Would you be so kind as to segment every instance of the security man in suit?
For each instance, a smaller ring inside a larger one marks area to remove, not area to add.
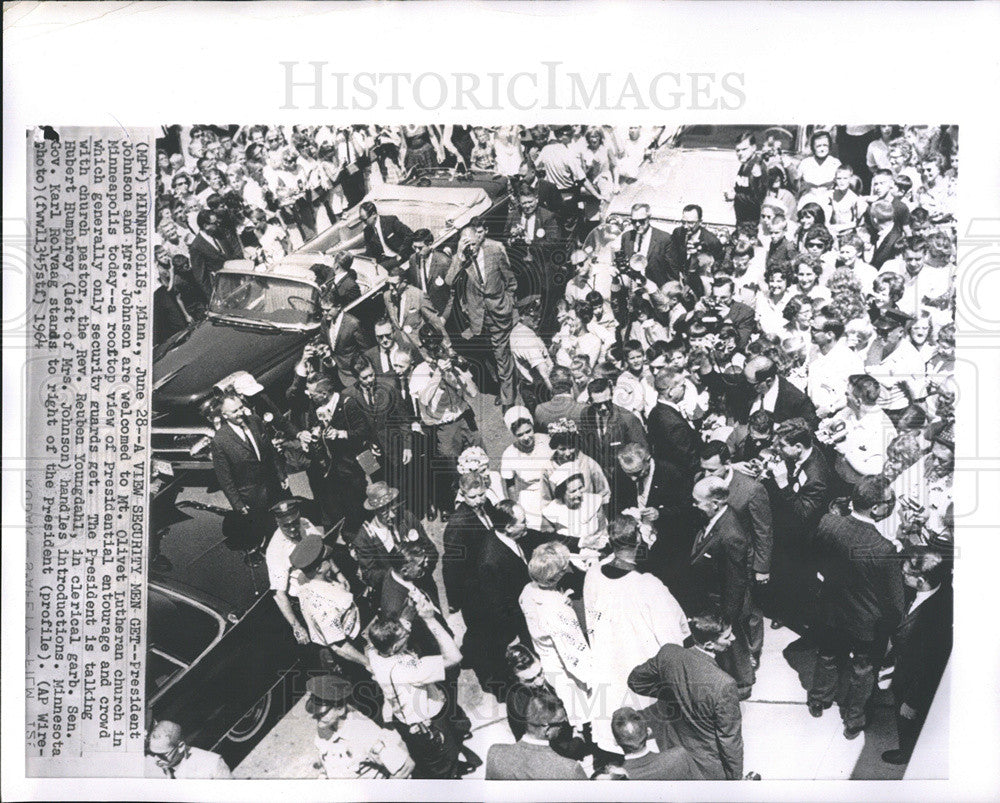
[[[369,201],[361,204],[359,208],[360,221],[364,227],[363,234],[366,255],[374,259],[384,267],[390,264],[398,264],[409,259],[413,252],[412,244],[414,232],[395,216],[380,216],[375,205]]]

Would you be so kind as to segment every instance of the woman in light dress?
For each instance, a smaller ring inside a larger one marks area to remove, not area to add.
[[[505,487],[506,497],[518,503],[524,510],[528,529],[541,530],[543,501],[541,487],[545,470],[551,464],[552,455],[547,434],[535,433],[533,417],[527,408],[515,405],[504,414],[504,419],[514,438],[514,442],[502,454],[500,464],[500,474]]]
[[[604,510],[604,502],[600,494],[585,491],[585,480],[581,473],[570,468],[559,468],[548,477],[553,489],[553,498],[542,510],[542,531],[554,535],[581,558],[573,563],[581,568],[590,565],[608,545],[607,522]]]
[[[546,678],[564,704],[571,724],[576,728],[589,720],[588,692],[591,686],[591,653],[579,619],[566,592],[556,588],[570,567],[570,552],[566,545],[556,540],[537,546],[528,562],[528,571],[532,581],[522,591],[519,600],[534,647],[539,657]]]

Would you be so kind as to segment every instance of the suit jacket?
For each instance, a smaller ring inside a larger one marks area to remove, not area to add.
[[[486,780],[588,780],[587,776],[579,762],[559,755],[548,745],[536,745],[520,741],[515,744],[494,744],[489,748],[486,765]]]
[[[345,306],[352,303],[358,299],[361,295],[360,287],[355,280],[350,274],[344,274],[333,286],[336,291],[339,298]]]
[[[757,479],[734,469],[730,480],[728,504],[751,537],[751,567],[754,572],[765,574],[770,573],[771,557],[773,545],[773,519],[771,505],[766,488]]]
[[[451,310],[452,302],[451,288],[444,282],[451,262],[449,256],[439,251],[431,251],[427,258],[428,262],[427,276],[423,276],[423,268],[420,257],[415,254],[408,260],[407,281],[411,286],[419,288],[425,292],[435,310],[442,320],[447,321]]]
[[[355,555],[364,582],[374,591],[376,600],[380,599],[385,578],[398,561],[399,555],[397,549],[387,550],[381,539],[369,533],[366,527],[362,526],[358,531],[349,536],[350,545]],[[417,535],[415,540],[423,549],[429,560],[428,567],[422,582],[415,583],[430,596],[432,600],[436,600],[437,593],[433,583],[432,573],[437,561],[438,551],[428,536],[419,520],[407,510],[401,508],[397,525],[398,538],[407,538],[410,531],[415,531]]]
[[[902,615],[904,593],[900,561],[893,545],[881,535],[876,527],[851,515],[845,516],[826,514],[821,520],[813,540],[817,565],[823,579],[820,595],[820,620],[829,627],[845,633],[862,642],[871,643],[888,637],[895,629]]]
[[[400,295],[399,303],[394,302],[390,289],[383,292],[383,300],[388,318],[393,326],[397,342],[411,349],[420,348],[422,344],[420,331],[425,323],[433,327],[445,341],[449,339],[445,327],[445,322],[437,313],[429,298],[419,287],[407,286]]]
[[[691,755],[683,747],[677,746],[662,751],[658,753],[650,752],[643,756],[636,758],[626,758],[624,762],[624,768],[630,780],[702,780],[704,776]]]
[[[535,430],[546,434],[548,425],[562,418],[566,418],[575,421],[578,425],[582,425],[582,416],[588,405],[577,401],[572,394],[558,394],[548,401],[538,404],[534,412]]]
[[[690,266],[687,250],[688,232],[683,226],[677,226],[671,234],[668,250],[668,259],[673,270],[680,274],[686,273]],[[698,252],[709,254],[715,258],[717,266],[723,259],[723,247],[719,239],[702,225],[698,237]]]
[[[461,295],[462,308],[469,321],[469,329],[473,335],[482,334],[488,311],[492,325],[501,329],[513,326],[514,298],[517,282],[511,268],[506,250],[500,243],[487,239],[482,243],[483,271],[482,277],[476,265],[468,261],[463,253],[459,252],[454,257],[445,279],[449,286],[455,283],[459,273],[464,272],[466,277]]]
[[[747,305],[737,301],[732,303],[729,311],[723,320],[733,325],[736,330],[738,348],[742,353],[756,328],[756,315],[754,310]]]
[[[788,484],[783,488],[779,488],[772,478],[766,478],[765,485],[774,502],[773,509],[776,527],[807,540],[815,530],[821,519],[826,513],[833,494],[835,476],[828,462],[819,449],[815,446],[798,471],[805,477],[798,481],[797,476],[789,476]]]
[[[355,380],[351,370],[351,362],[358,355],[364,352],[371,345],[366,336],[358,319],[349,313],[345,312],[334,344],[330,344],[330,335],[331,327],[324,322],[323,327],[323,341],[331,346],[331,350],[341,384],[345,386],[352,384]]]
[[[692,481],[697,468],[702,445],[698,432],[692,426],[676,409],[662,402],[657,402],[647,415],[647,429],[651,451],[654,457],[671,463]]]
[[[279,484],[284,478],[284,472],[279,463],[271,440],[265,433],[262,420],[252,414],[245,420],[261,454],[259,461],[252,446],[235,432],[229,423],[224,423],[215,433],[212,443],[213,466],[221,488],[234,509],[245,505],[257,511],[267,509],[275,502]]]
[[[680,273],[672,264],[670,258],[670,236],[661,230],[650,225],[650,229],[645,236],[651,237],[647,254],[646,277],[655,284],[659,286],[668,281],[679,279]],[[622,236],[621,247],[623,252],[630,256],[634,253],[635,241],[635,232],[631,229],[627,229]]]
[[[581,417],[581,448],[600,465],[607,477],[611,476],[617,464],[617,454],[622,447],[629,443],[636,443],[648,448],[646,434],[640,421],[634,414],[616,405],[612,405],[603,437],[599,434],[597,423],[597,413],[592,406],[585,407]]]
[[[908,593],[906,599],[906,610],[892,638],[892,655],[894,662],[892,689],[897,701],[905,703],[917,711],[919,716],[926,715],[950,656],[953,638],[953,592],[950,585],[944,584],[912,612],[908,613],[912,598],[912,592]]]
[[[153,344],[157,345],[168,339],[175,334],[187,328],[188,320],[181,308],[176,292],[161,285],[154,290],[153,299]]]
[[[736,374],[726,374],[714,373],[706,375],[706,383],[712,392],[721,393],[725,396],[727,413],[741,423],[746,423],[756,398],[752,387],[741,372]],[[778,380],[779,386],[773,414],[776,423],[798,417],[805,419],[814,430],[818,425],[818,417],[813,403],[808,396],[783,377],[779,375]]]
[[[564,214],[564,204],[562,195],[554,183],[545,179],[537,178],[533,188],[536,190],[539,198],[539,207],[547,210],[558,216]]]
[[[492,532],[482,539],[477,558],[471,566],[470,580],[477,593],[468,595],[463,610],[463,617],[470,632],[477,631],[495,645],[502,645],[504,649],[513,640],[519,637],[526,646],[532,644],[519,599],[521,592],[530,581],[526,563],[522,560]]]
[[[452,610],[462,610],[465,602],[467,584],[478,556],[479,548],[491,530],[486,527],[470,506],[463,502],[459,503],[444,529],[443,544],[442,575],[449,606]],[[485,507],[487,511],[493,507],[487,500]]]
[[[365,350],[364,353],[373,364],[376,376],[385,376],[390,377],[396,374],[391,368],[391,362],[389,371],[383,368],[379,345],[375,345]]]
[[[379,215],[377,221],[381,227],[382,235],[387,246],[399,256],[398,260],[391,258],[393,262],[408,260],[412,253],[413,231],[395,216],[389,215]],[[386,254],[381,241],[373,225],[364,226],[363,235],[366,255],[380,262],[390,259]]]
[[[750,536],[731,507],[727,508],[711,528],[698,536],[693,547],[691,558],[692,586],[699,590],[701,598],[695,610],[711,609],[711,604],[717,597],[720,616],[727,625],[731,625],[745,612],[749,597],[750,583]]]
[[[411,428],[406,424],[407,414],[395,382],[386,376],[376,376],[373,392],[374,405],[370,405],[358,384],[346,388],[343,393],[345,411],[350,437],[357,437],[369,444],[378,446],[382,455],[380,462],[387,467],[401,461],[402,451],[412,446]]]
[[[635,693],[657,698],[657,702],[646,711],[660,747],[679,745],[688,752],[707,780],[728,780],[741,779],[743,775],[743,756],[742,723],[736,681],[716,665],[714,659],[694,647],[685,649],[679,645],[665,644],[655,656],[633,669],[628,678],[628,686]]]
[[[531,245],[544,245],[550,243],[558,244],[562,234],[562,230],[557,221],[554,213],[544,208],[539,204],[533,216],[532,238]],[[509,239],[513,230],[520,227],[522,216],[521,209],[517,205],[512,205],[505,224],[505,231]],[[543,232],[542,236],[537,235],[539,231]]]
[[[893,227],[883,241],[879,244],[877,240],[877,233],[873,234],[871,239],[874,249],[872,256],[869,262],[874,268],[879,269],[887,262],[895,258],[897,245],[906,236],[897,223]]]
[[[223,267],[224,261],[241,258],[242,254],[227,250],[225,241],[220,237],[215,239],[219,243],[220,249],[210,243],[203,233],[199,233],[188,246],[191,269],[193,275],[205,293],[206,297],[210,298],[213,290],[213,275]]]

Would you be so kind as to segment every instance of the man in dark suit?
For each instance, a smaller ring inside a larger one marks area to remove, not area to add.
[[[545,310],[552,308],[565,291],[565,277],[560,269],[565,266],[555,262],[565,258],[562,229],[553,213],[540,206],[536,190],[520,187],[517,194],[517,202],[512,204],[505,226],[506,242],[512,270],[518,282],[518,297],[539,295]]]
[[[433,235],[428,229],[422,228],[414,232],[413,247],[414,252],[407,264],[407,280],[409,284],[420,289],[426,294],[435,310],[442,320],[447,321],[452,308],[452,292],[445,280],[451,261],[446,254],[432,249]]]
[[[378,475],[383,476],[395,486],[398,482],[402,469],[412,461],[412,430],[406,423],[406,414],[397,388],[392,378],[385,376],[376,376],[373,364],[366,356],[360,355],[353,361],[352,370],[357,381],[344,391],[344,407],[350,436],[360,439],[372,448],[381,464]]]
[[[759,606],[770,579],[771,561],[774,535],[772,510],[767,491],[761,482],[742,468],[731,465],[731,454],[725,442],[714,440],[707,442],[701,454],[700,466],[705,475],[719,477],[728,484],[728,504],[751,537],[751,568],[754,584],[752,588],[749,609],[744,620],[754,668],[759,666],[764,634],[762,612]]]
[[[878,476],[863,478],[855,488],[851,501],[853,510],[850,515],[826,514],[821,520],[812,543],[822,583],[819,599],[818,658],[808,697],[809,714],[817,718],[833,703],[842,671],[847,666],[847,686],[839,706],[846,738],[854,739],[866,725],[865,708],[874,688],[876,667],[889,636],[895,629],[903,613],[903,580],[893,544],[881,535],[877,523],[890,515],[895,505],[895,495],[887,480]]]
[[[371,362],[375,370],[376,376],[390,375],[392,371],[391,358],[391,349],[397,342],[393,323],[386,317],[382,317],[374,323],[375,345],[365,350],[364,354]]]
[[[683,275],[695,267],[694,258],[701,253],[706,253],[713,257],[716,265],[722,264],[723,256],[723,248],[719,239],[702,225],[703,212],[701,207],[695,204],[689,204],[682,209],[682,224],[671,233],[668,251],[668,260],[673,270],[679,275]]]
[[[223,423],[216,432],[212,442],[213,465],[220,486],[234,510],[244,515],[258,516],[266,514],[278,500],[282,489],[287,487],[287,480],[270,439],[266,436],[262,421],[256,416],[248,413],[241,399],[235,396],[228,396],[223,399],[220,409]]]
[[[443,535],[443,547],[442,574],[450,612],[464,611],[467,595],[467,587],[482,543],[492,531],[492,504],[487,498],[487,483],[478,473],[460,475],[459,486],[463,499],[448,520]]]
[[[813,404],[808,396],[779,374],[777,366],[769,357],[755,356],[748,360],[742,373],[732,377],[713,375],[708,383],[724,389],[731,412],[738,421],[745,423],[753,412],[762,408],[771,413],[775,424],[798,417],[806,420],[813,430],[818,426],[818,418]]]
[[[718,617],[707,614],[688,619],[694,644],[687,648],[674,644],[665,644],[656,655],[633,669],[628,678],[628,686],[635,693],[658,698],[645,712],[661,751],[671,745],[680,745],[690,754],[706,780],[739,780],[743,774],[742,719],[735,680],[716,665],[715,656],[727,649],[733,637]]]
[[[336,378],[340,388],[348,387],[356,381],[351,370],[351,366],[355,358],[365,352],[371,345],[363,330],[361,323],[355,316],[344,310],[343,299],[335,292],[327,292],[321,299],[323,322],[321,329],[321,342],[330,352],[330,364],[328,368],[332,376]],[[303,357],[304,362],[311,360],[316,350],[312,345],[307,345]]]
[[[735,285],[731,276],[719,275],[713,279],[710,298],[702,299],[691,314],[700,318],[707,325],[711,322],[715,328],[726,323],[731,324],[736,331],[736,345],[740,352],[744,350],[756,328],[755,312],[750,306],[738,301],[734,301]]]
[[[206,297],[211,298],[213,287],[213,277],[223,266],[227,260],[242,258],[242,254],[230,250],[222,236],[220,220],[218,213],[203,208],[197,215],[197,224],[200,230],[188,247],[192,274],[201,287]]]
[[[612,402],[612,386],[608,379],[601,377],[590,381],[588,388],[589,405],[583,412],[581,418],[581,449],[600,465],[606,477],[611,477],[617,465],[617,456],[620,449],[630,443],[636,443],[644,447],[648,447],[646,434],[640,421],[635,415]]]
[[[623,766],[629,780],[703,780],[704,776],[688,752],[682,746],[674,746],[659,752],[654,752],[647,746],[647,740],[652,734],[652,730],[642,716],[632,708],[624,707],[614,712],[611,722],[612,732],[616,743],[621,747],[625,757]]]
[[[473,564],[469,582],[476,592],[466,595],[463,611],[467,631],[463,644],[463,653],[476,672],[482,688],[503,701],[510,684],[510,676],[506,661],[506,648],[516,640],[529,647],[532,643],[519,601],[520,593],[530,580],[525,556],[518,543],[527,533],[523,508],[508,500],[502,500],[491,512],[492,532],[484,537]]]
[[[644,543],[640,546],[640,568],[654,575],[673,591],[684,587],[691,550],[699,523],[691,499],[692,476],[683,476],[675,465],[651,457],[646,447],[633,443],[622,447],[618,454],[617,465],[611,481],[611,498],[610,513],[613,518],[629,508],[638,508],[644,512],[643,519],[652,525],[658,537],[648,549]]]
[[[535,430],[547,434],[549,424],[564,418],[574,421],[578,426],[582,427],[582,416],[587,407],[584,403],[577,401],[574,392],[574,381],[571,371],[563,366],[553,366],[549,378],[552,390],[552,398],[548,401],[538,404],[534,411]]]
[[[366,478],[356,459],[366,444],[357,437],[350,436],[342,395],[337,393],[334,380],[317,372],[307,377],[296,374],[286,395],[290,404],[291,428],[309,459],[306,471],[313,497],[320,506],[323,528],[329,528],[345,517],[345,531],[353,532],[361,525],[362,505],[365,496]]]
[[[677,406],[685,391],[685,379],[682,373],[672,368],[666,367],[658,370],[654,378],[654,386],[658,394],[658,400],[647,416],[647,431],[653,456],[676,466],[680,474],[693,480],[702,446],[698,433]]]
[[[514,324],[514,301],[517,282],[511,270],[506,250],[501,244],[485,238],[485,229],[477,220],[463,228],[455,257],[444,281],[451,287],[462,273],[465,279],[461,300],[462,311],[468,317],[468,326],[463,338],[482,338],[484,346],[489,343],[500,388],[497,402],[506,408],[514,403],[514,363],[510,345],[510,334]]]
[[[891,656],[894,667],[891,688],[898,707],[896,720],[900,748],[883,752],[882,760],[892,764],[904,764],[908,762],[949,659],[953,640],[953,593],[950,578],[950,566],[941,554],[927,547],[910,547],[903,564],[903,579],[906,586],[905,612],[892,638]]]
[[[776,207],[766,207],[762,207],[761,221],[764,222],[765,214],[768,209],[774,210],[769,224],[770,234],[770,239],[765,257],[765,271],[769,272],[774,268],[779,268],[787,272],[798,253],[794,243],[787,235],[787,218],[784,210]]]
[[[360,204],[359,215],[363,228],[363,236],[366,255],[374,259],[381,265],[397,264],[407,261],[412,254],[413,231],[395,216],[380,216],[375,205],[371,201]]]
[[[549,735],[565,721],[565,711],[557,698],[544,694],[539,694],[529,698],[525,714],[527,723],[525,733],[516,744],[494,744],[488,749],[486,765],[486,780],[587,780],[587,775],[578,761],[560,755],[550,746]]]
[[[695,505],[707,519],[707,523],[697,535],[689,559],[689,589],[685,599],[680,600],[683,607],[690,610],[716,610],[724,624],[734,635],[728,650],[718,656],[719,666],[735,678],[740,700],[749,698],[755,677],[745,622],[749,611],[751,538],[734,511],[728,504],[728,483],[717,477],[705,477],[695,484],[692,494]]]
[[[521,163],[516,181],[517,192],[524,188],[534,191],[537,195],[541,207],[559,217],[565,214],[562,196],[555,184],[550,181],[539,176],[537,169],[533,161],[529,159]]]
[[[631,228],[626,230],[622,236],[621,247],[623,253],[630,257],[640,254],[645,260],[646,266],[645,271],[646,277],[656,285],[661,286],[668,281],[678,281],[680,274],[670,262],[670,236],[665,232],[650,225],[650,209],[648,204],[635,204],[631,211]]]
[[[835,475],[828,462],[814,443],[811,426],[799,417],[776,426],[773,443],[776,454],[768,464],[763,482],[772,501],[775,534],[769,595],[773,611],[772,628],[779,628],[783,622],[791,622],[798,626],[808,626],[813,618],[817,589],[817,582],[811,548],[812,538],[833,497]]]

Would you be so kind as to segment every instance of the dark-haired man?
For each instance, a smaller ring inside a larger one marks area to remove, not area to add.
[[[451,311],[452,301],[451,288],[446,284],[445,279],[450,263],[448,256],[440,251],[433,250],[433,236],[429,229],[421,228],[414,232],[412,245],[413,253],[408,262],[407,280],[409,284],[422,290],[427,296],[435,310],[442,320],[447,321]]]
[[[682,211],[682,225],[675,228],[670,237],[668,259],[674,271],[679,275],[685,274],[693,265],[693,258],[700,253],[711,254],[717,264],[721,264],[723,257],[723,247],[718,238],[702,225],[703,210],[698,204],[687,204]]]
[[[767,177],[762,158],[758,150],[755,136],[749,132],[742,135],[735,147],[737,157],[740,162],[733,191],[726,193],[726,199],[732,201],[737,225],[744,223],[756,223],[759,219],[762,203],[767,191]]]
[[[707,780],[737,780],[742,778],[743,770],[742,720],[736,681],[716,664],[716,656],[728,649],[734,635],[717,616],[705,614],[688,619],[694,645],[688,648],[669,643],[662,646],[656,655],[633,669],[628,678],[628,686],[634,693],[656,697],[656,701],[648,712],[660,750],[672,745],[680,745],[689,753]]]
[[[895,630],[903,611],[903,581],[893,545],[881,536],[877,523],[889,515],[895,505],[895,495],[884,477],[872,477],[861,480],[851,497],[852,513],[847,516],[827,514],[821,520],[813,541],[819,572],[823,579],[819,598],[818,659],[808,696],[809,714],[818,718],[834,701],[842,668],[848,665],[847,686],[840,707],[846,739],[854,739],[866,725],[865,707],[875,684],[875,666],[890,634]]]
[[[384,266],[408,260],[413,252],[412,244],[414,235],[413,231],[396,217],[391,215],[381,216],[372,202],[368,201],[361,204],[359,208],[359,215],[363,228],[363,236],[365,247],[365,254]]]

